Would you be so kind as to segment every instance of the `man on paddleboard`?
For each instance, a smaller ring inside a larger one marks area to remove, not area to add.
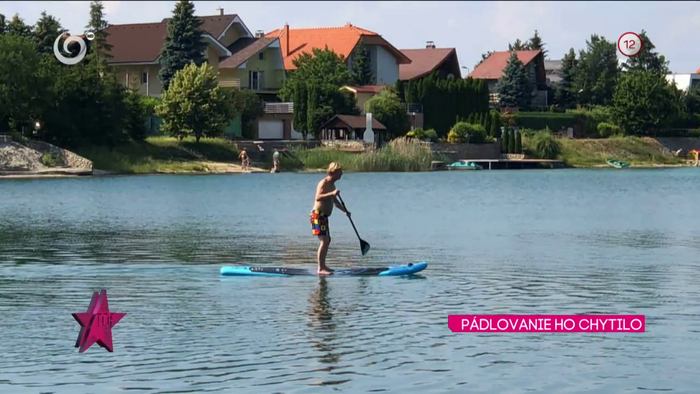
[[[322,275],[330,275],[334,272],[326,266],[326,257],[329,245],[331,241],[328,218],[331,216],[334,205],[344,212],[350,218],[350,212],[346,210],[342,203],[338,200],[337,196],[340,192],[335,186],[335,182],[339,180],[342,176],[343,171],[341,165],[333,161],[329,166],[326,176],[318,183],[313,207],[310,216],[313,235],[318,236],[320,243],[317,254],[318,268],[317,274]]]

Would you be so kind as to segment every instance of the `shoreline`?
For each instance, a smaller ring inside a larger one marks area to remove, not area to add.
[[[201,161],[188,161],[183,163],[194,165],[203,165],[206,171],[179,170],[172,170],[166,169],[153,172],[123,172],[99,170],[75,169],[70,168],[32,171],[10,171],[0,170],[0,179],[44,179],[112,176],[149,175],[220,175],[227,174],[270,173],[270,171],[260,167],[252,167],[250,171],[243,171],[240,165],[225,162]],[[631,164],[627,169],[664,169],[688,167],[693,168],[693,164],[667,164],[646,163],[642,164]],[[598,164],[590,166],[568,166],[557,170],[576,169],[617,169],[605,164]],[[323,173],[325,169],[313,169],[283,170],[279,172],[298,173]],[[414,172],[447,172],[443,170],[430,170],[428,171],[411,171]],[[509,171],[528,171],[520,169],[510,169]],[[383,171],[391,174],[397,171]],[[492,170],[496,172],[505,170]]]

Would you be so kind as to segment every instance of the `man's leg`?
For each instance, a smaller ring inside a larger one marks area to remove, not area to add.
[[[332,274],[332,270],[329,269],[326,264],[326,258],[329,246],[331,240],[330,236],[327,235],[323,236],[319,236],[320,244],[317,253],[318,269],[317,274],[327,275]]]

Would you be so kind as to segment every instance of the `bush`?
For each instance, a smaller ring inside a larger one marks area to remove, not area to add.
[[[463,122],[457,122],[448,134],[448,138],[447,139],[449,143],[467,143],[480,144],[493,142],[493,138],[487,135],[486,130],[482,125]]]
[[[560,153],[560,149],[559,145],[553,136],[547,131],[540,131],[534,135],[533,140],[531,145],[533,150],[533,154],[539,158],[546,159],[555,159],[558,155]]]
[[[610,137],[614,135],[621,135],[622,133],[621,128],[615,125],[610,124],[605,122],[598,123],[597,129],[598,133],[602,138],[606,138]]]
[[[414,138],[423,141],[428,140],[432,142],[437,142],[438,139],[436,131],[433,129],[424,130],[421,128],[417,128],[407,133],[407,137]]]
[[[558,131],[570,127],[575,127],[575,125],[582,123],[582,115],[571,113],[536,112],[519,112],[509,115],[514,122],[514,125],[523,128],[528,128],[542,130],[548,127],[549,129]]]
[[[522,132],[519,131],[516,133],[514,153],[519,154],[523,152],[522,141]]]
[[[48,167],[56,167],[61,165],[62,164],[61,160],[54,156],[52,153],[47,152],[42,155],[40,160],[42,164]]]
[[[612,112],[610,107],[600,106],[596,106],[586,109],[571,109],[567,110],[567,113],[579,116],[582,133],[589,136],[598,135],[598,124],[603,123],[614,124]]]

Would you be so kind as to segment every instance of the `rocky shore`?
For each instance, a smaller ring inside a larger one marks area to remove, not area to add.
[[[59,177],[93,175],[93,166],[91,161],[74,153],[48,143],[30,140],[18,142],[7,136],[0,136],[0,177],[10,177],[14,178],[23,177]]]

